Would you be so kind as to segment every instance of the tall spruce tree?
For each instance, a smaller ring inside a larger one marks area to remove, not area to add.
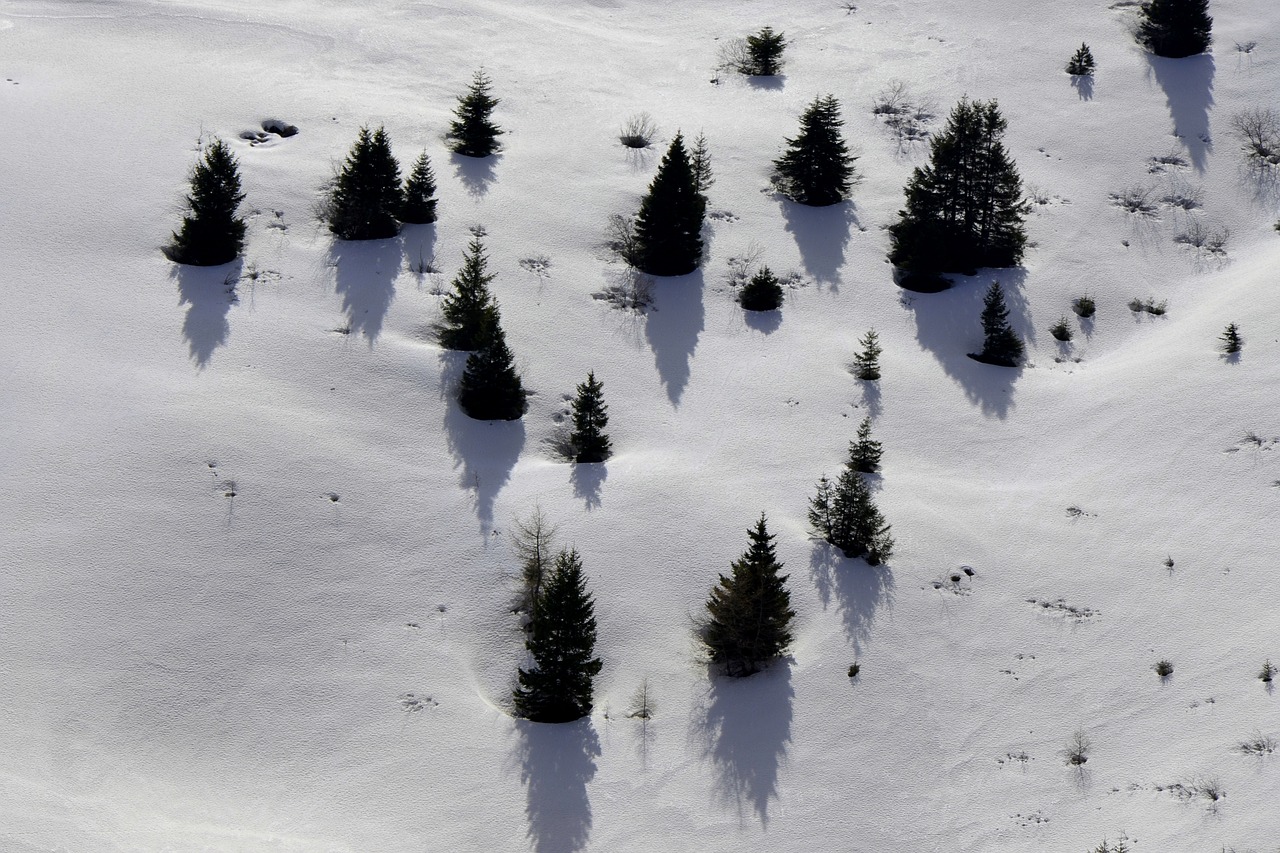
[[[177,263],[204,266],[220,265],[234,260],[243,250],[246,226],[245,220],[236,213],[244,197],[236,159],[224,141],[216,138],[205,150],[201,159],[193,168],[190,179],[190,193],[185,199],[190,212],[184,216],[179,230],[173,234],[173,241],[167,249],[168,256]]]
[[[633,257],[627,259],[639,270],[655,275],[671,276],[688,274],[699,266],[703,249],[702,232],[707,201],[701,190],[681,133],[677,133],[662,160],[635,219]]]
[[[882,446],[880,442],[871,438],[871,420],[868,415],[862,421],[858,430],[856,440],[850,443],[848,466],[860,473],[874,473],[878,470],[882,454]]]
[[[879,359],[882,349],[878,341],[878,335],[873,327],[860,340],[861,349],[854,357],[854,372],[860,380],[874,381],[881,378]]]
[[[818,96],[800,117],[800,132],[795,138],[786,140],[788,150],[774,162],[774,185],[784,194],[799,203],[812,206],[825,206],[835,204],[847,198],[855,179],[854,158],[850,153],[841,131],[843,124],[838,100],[832,95]]]
[[[573,430],[570,437],[570,442],[574,455],[574,461],[580,463],[594,463],[606,461],[611,453],[611,441],[604,429],[608,423],[608,409],[603,399],[603,384],[595,379],[594,372],[590,371],[585,382],[578,385],[576,396],[572,403],[572,414]]]
[[[1139,41],[1158,57],[1179,58],[1205,53],[1212,43],[1212,19],[1208,13],[1209,0],[1149,0],[1142,5],[1137,37]]]
[[[984,335],[984,343],[982,351],[976,356],[977,360],[994,365],[1014,367],[1020,362],[1024,354],[1024,345],[1013,329],[1008,318],[1008,311],[1002,289],[997,281],[992,281],[984,297],[984,305],[981,318]]]
[[[743,72],[750,75],[771,76],[779,74],[782,68],[782,55],[787,43],[782,33],[775,33],[771,27],[766,26],[757,33],[746,37],[746,46],[747,60]]]
[[[773,541],[776,537],[768,533],[763,512],[754,529],[748,531],[750,543],[748,550],[731,564],[731,576],[721,575],[706,604],[709,617],[703,636],[711,661],[724,667],[727,674],[734,677],[749,676],[785,652],[793,639],[791,628],[795,613],[790,606],[790,596],[786,584],[788,576],[779,574],[784,565],[778,561]]]
[[[399,215],[400,221],[410,224],[426,224],[435,222],[437,218],[436,182],[427,152],[423,151],[414,164],[406,181],[403,196],[403,201]]]
[[[900,269],[928,275],[948,271],[972,274],[978,267],[1008,267],[1020,263],[1027,242],[1023,223],[1027,213],[1018,172],[1000,140],[1007,126],[995,102],[970,101],[965,97],[951,112],[947,127],[931,140],[931,163],[915,169],[905,189],[906,205],[898,222],[889,227],[892,245],[888,259]]]
[[[499,311],[495,303],[491,310],[490,320],[482,330],[478,348],[468,356],[459,388],[459,402],[466,415],[477,420],[518,420],[525,412],[527,394],[515,369],[513,355],[505,340],[505,335],[501,327]]]
[[[493,109],[500,101],[492,96],[492,81],[484,70],[476,71],[466,94],[458,97],[459,103],[455,110],[456,119],[452,121],[445,137],[454,153],[472,157],[486,157],[502,149],[498,138],[504,131],[491,119]]]
[[[594,656],[597,625],[594,615],[594,600],[587,590],[580,557],[575,549],[560,552],[553,567],[543,583],[536,617],[531,624],[530,637],[525,644],[534,661],[533,669],[519,669],[517,687],[512,696],[518,716],[538,722],[557,723],[573,721],[590,713],[592,709],[594,679],[602,669],[602,662]]]
[[[330,190],[327,208],[329,230],[342,240],[384,239],[395,236],[399,230],[398,217],[404,204],[398,163],[392,154],[388,137],[383,126],[372,132],[367,126],[360,128],[357,140]]]
[[[464,265],[452,282],[453,289],[442,301],[444,324],[439,333],[439,342],[447,349],[472,352],[480,347],[487,329],[496,322],[496,303],[487,286],[496,276],[487,272],[487,256],[480,238],[475,236],[469,244],[464,257]]]

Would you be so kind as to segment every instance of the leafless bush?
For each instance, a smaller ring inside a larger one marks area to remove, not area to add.
[[[1237,113],[1231,118],[1231,127],[1241,141],[1247,159],[1256,165],[1273,167],[1280,166],[1280,114],[1275,109],[1254,107]]]
[[[1165,172],[1169,167],[1180,168],[1188,167],[1189,163],[1185,156],[1176,150],[1164,155],[1156,155],[1151,157],[1148,172],[1157,174]]]
[[[1255,732],[1249,739],[1240,744],[1239,748],[1241,752],[1247,755],[1261,756],[1274,753],[1277,744],[1275,738]]]
[[[1234,42],[1234,49],[1238,52],[1244,54],[1251,54],[1258,44],[1256,41],[1248,41],[1244,42]]]
[[[1064,749],[1064,753],[1067,763],[1078,768],[1087,762],[1092,746],[1090,738],[1081,730],[1075,730]]]
[[[717,70],[733,72],[743,74],[751,74],[754,66],[746,38],[741,36],[722,43],[718,50],[718,57]]]
[[[1192,220],[1185,229],[1174,237],[1175,242],[1195,248],[1197,251],[1216,256],[1221,256],[1226,254],[1225,246],[1229,238],[1229,230],[1224,227],[1209,227],[1199,220]]]
[[[603,301],[620,310],[642,313],[653,304],[653,280],[648,276],[632,268],[627,269],[615,277],[601,290],[592,294],[593,298]]]
[[[728,284],[735,289],[744,286],[754,274],[759,261],[765,251],[763,245],[756,241],[751,241],[743,252],[728,259]]]
[[[1151,201],[1153,187],[1134,185],[1117,192],[1110,193],[1109,197],[1114,205],[1131,214],[1148,217],[1154,216],[1156,212],[1156,207]]]
[[[927,126],[936,118],[937,106],[932,100],[922,100],[914,97],[903,80],[889,80],[885,88],[873,98],[872,112],[883,119],[886,126],[893,132],[900,149],[929,137]]]
[[[1201,207],[1204,190],[1199,186],[1192,186],[1181,181],[1175,181],[1161,197],[1160,202],[1166,205],[1184,210],[1191,210]]]
[[[633,264],[637,256],[637,239],[634,232],[634,218],[619,214],[613,214],[609,218],[606,228],[606,237],[605,244],[607,248],[628,264]]]
[[[1131,311],[1136,312],[1144,312],[1158,316],[1164,315],[1167,311],[1167,300],[1156,301],[1153,296],[1143,300],[1135,297],[1129,301],[1128,306]],[[1167,566],[1172,567],[1172,560],[1170,559]]]
[[[629,117],[620,128],[619,140],[624,146],[634,149],[644,149],[650,147],[657,137],[658,131],[656,123],[650,114],[646,112],[640,112]]]

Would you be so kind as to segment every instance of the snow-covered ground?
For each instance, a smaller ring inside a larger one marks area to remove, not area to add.
[[[0,8],[0,413],[0,850],[35,851],[1056,851],[1080,853],[1123,834],[1138,852],[1276,849],[1280,755],[1242,755],[1242,741],[1280,734],[1279,700],[1255,677],[1266,657],[1280,663],[1275,573],[1280,544],[1280,207],[1274,187],[1245,171],[1230,117],[1249,107],[1280,107],[1280,6],[1270,0],[1216,0],[1213,55],[1154,60],[1132,43],[1133,3],[863,1],[853,12],[834,0],[459,0],[348,3],[7,0]],[[895,78],[944,115],[961,96],[1000,101],[1010,152],[1037,196],[1024,268],[980,274],[939,295],[896,289],[884,255],[904,184],[928,147],[899,147],[870,105]],[[538,506],[581,552],[597,602],[603,669],[591,718],[555,728],[512,719],[508,695],[523,654],[509,529]],[[715,170],[707,259],[699,273],[655,283],[653,309],[638,315],[592,297],[625,277],[603,246],[610,214],[633,212],[675,130],[708,136]],[[711,584],[747,546],[745,531],[764,510],[790,574],[798,637],[789,659],[744,682],[710,677],[691,632]],[[433,342],[440,301],[475,227],[484,227],[507,337],[534,397],[523,422],[475,423],[452,400],[462,361]],[[438,175],[441,220],[385,242],[338,244],[314,218],[319,191],[364,124],[384,124],[404,166],[426,148]],[[244,263],[213,269],[175,268],[159,251],[177,222],[198,143],[216,134],[234,145],[252,213]],[[805,506],[819,475],[835,473],[864,414],[886,447],[878,499],[898,542],[891,565],[873,569],[809,538]],[[769,192],[769,166],[813,97],[837,95],[864,179],[846,205],[804,210]],[[506,151],[486,165],[451,158],[440,140],[458,95],[481,65],[493,77]],[[551,448],[573,387],[592,369],[604,383],[616,456],[577,471]],[[1004,282],[1030,362],[1016,371],[974,363],[982,292],[993,277]],[[799,275],[778,320],[745,317],[729,288],[730,259],[754,251],[775,270]],[[767,25],[790,38],[785,77],[765,82],[715,72],[719,45]],[[1131,187],[1199,192],[1200,208],[1126,215],[1108,197]],[[884,379],[870,388],[848,372],[860,336],[874,326],[884,343]],[[619,125],[641,110],[658,120],[664,141],[640,154],[618,145]],[[1195,221],[1230,231],[1224,258],[1174,242]],[[1084,40],[1099,62],[1093,87],[1074,86],[1061,67]],[[254,146],[239,136],[274,118],[298,125],[299,135]],[[647,678],[658,708],[647,724],[627,716],[631,696]],[[1237,361],[1219,355],[1216,337],[1234,320],[1246,339]],[[1077,730],[1093,741],[1088,764],[1072,769],[1062,752]],[[1099,304],[1095,322],[1081,325],[1068,306],[1086,292]],[[1130,312],[1127,301],[1168,300],[1164,317]],[[1047,331],[1064,313],[1078,335],[1062,346]],[[1216,779],[1226,798],[1194,794]]]

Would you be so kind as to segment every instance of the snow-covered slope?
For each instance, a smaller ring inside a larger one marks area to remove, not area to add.
[[[1214,54],[1179,61],[1148,58],[1131,41],[1131,3],[901,2],[588,0],[277,3],[11,0],[0,7],[0,309],[8,320],[0,348],[0,848],[13,851],[788,850],[1084,851],[1124,832],[1137,851],[1275,848],[1280,756],[1243,756],[1240,742],[1280,733],[1277,699],[1255,676],[1265,657],[1280,661],[1273,575],[1280,516],[1280,244],[1276,188],[1245,171],[1229,119],[1246,107],[1278,107],[1280,8],[1267,0],[1216,0]],[[898,291],[884,258],[903,185],[928,148],[899,146],[870,105],[895,78],[944,115],[959,97],[997,98],[1010,126],[1005,141],[1037,198],[1024,268],[984,273],[933,296]],[[556,728],[511,719],[508,697],[522,651],[509,529],[538,506],[582,554],[596,598],[603,669],[591,718]],[[697,274],[655,283],[653,308],[637,315],[592,297],[626,276],[604,248],[608,216],[633,211],[675,130],[708,136],[716,174],[706,262]],[[798,623],[792,657],[745,682],[713,678],[691,633],[711,584],[746,547],[745,530],[765,510],[787,566]],[[475,228],[484,228],[508,339],[534,397],[521,423],[474,423],[452,400],[462,361],[433,342],[440,299]],[[385,125],[403,165],[427,149],[440,179],[440,223],[367,245],[334,243],[312,209],[362,124]],[[873,569],[809,538],[804,510],[818,476],[836,471],[864,414],[886,446],[879,500],[899,545],[890,566]],[[210,134],[233,142],[252,213],[244,262],[215,269],[175,268],[158,250],[180,218],[186,174]],[[807,102],[829,91],[840,98],[863,180],[847,205],[804,210],[771,194],[767,173]],[[591,369],[604,382],[616,455],[605,466],[575,470],[552,451],[566,397]],[[507,150],[488,165],[450,158],[439,137],[477,67],[492,75]],[[1017,371],[974,363],[982,292],[993,277],[1003,281],[1031,358]],[[775,270],[798,274],[778,321],[744,317],[729,286],[730,259],[754,252]],[[788,35],[786,76],[770,84],[716,72],[718,45],[767,25]],[[1108,199],[1130,187],[1199,192],[1201,207],[1135,218]],[[859,337],[874,325],[884,346],[884,380],[868,388],[847,370]],[[661,124],[663,143],[639,154],[617,144],[619,125],[644,110]],[[1195,220],[1231,233],[1224,258],[1173,242]],[[1061,68],[1082,40],[1099,60],[1093,87],[1075,88]],[[298,125],[299,135],[254,146],[239,136],[274,118]],[[626,717],[631,695],[647,678],[658,707],[648,724]],[[1239,360],[1219,356],[1216,337],[1234,320],[1247,340]],[[1077,730],[1094,744],[1084,768],[1068,767],[1061,752]],[[1096,321],[1082,326],[1068,308],[1084,292],[1097,298]],[[1079,334],[1062,346],[1047,331],[1064,313]],[[1130,312],[1127,301],[1168,300],[1164,317]],[[1216,778],[1226,798],[1178,795]],[[1164,682],[1151,669],[1162,657],[1176,666]]]

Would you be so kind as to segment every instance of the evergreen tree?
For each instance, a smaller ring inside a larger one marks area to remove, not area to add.
[[[1017,365],[1024,355],[1024,346],[1010,325],[1008,318],[1008,312],[1002,289],[997,281],[993,281],[985,294],[981,320],[984,333],[984,347],[976,359],[985,363],[1011,367]]]
[[[784,293],[780,282],[768,266],[763,266],[742,289],[738,300],[745,310],[756,311],[767,311],[779,309],[783,301]]]
[[[705,205],[707,192],[714,183],[710,155],[707,140],[704,133],[700,133],[694,141],[694,145],[690,154],[690,162],[697,190],[703,197]]]
[[[1241,351],[1243,343],[1243,339],[1240,333],[1238,325],[1233,322],[1228,324],[1219,340],[1222,341],[1223,351],[1227,354],[1234,354]]]
[[[882,349],[878,342],[878,336],[873,327],[860,339],[861,351],[855,355],[854,360],[855,375],[862,380],[873,381],[881,378],[879,359]]]
[[[747,67],[743,70],[749,75],[772,76],[780,73],[782,66],[782,54],[787,43],[782,33],[775,33],[771,27],[765,27],[756,34],[746,37],[746,48],[748,59]]]
[[[399,230],[397,219],[403,205],[399,166],[391,151],[388,136],[382,126],[373,132],[366,126],[360,129],[357,140],[329,192],[327,216],[330,231],[340,239],[349,240],[383,239],[395,236]]]
[[[414,164],[406,181],[399,218],[402,222],[412,224],[424,224],[436,222],[437,217],[436,183],[427,153],[423,152]]]
[[[642,203],[634,224],[634,248],[630,262],[643,272],[664,276],[684,275],[696,269],[700,262],[703,249],[702,232],[706,203],[681,135],[678,131],[665,155]]]
[[[594,654],[597,627],[592,596],[587,590],[580,557],[574,549],[561,551],[543,585],[536,618],[532,623],[526,646],[533,658],[535,668],[518,670],[518,686],[512,695],[518,716],[538,722],[557,723],[573,721],[590,713],[593,705],[593,683],[603,664]]]
[[[734,677],[746,676],[758,671],[762,665],[782,655],[793,640],[791,628],[795,613],[790,606],[790,596],[786,586],[788,576],[779,574],[784,565],[778,562],[773,542],[776,537],[768,533],[763,512],[755,528],[748,531],[750,543],[748,550],[731,564],[732,576],[720,575],[718,583],[712,590],[706,605],[709,616],[703,639],[712,662],[724,666],[727,674]]]
[[[900,269],[927,274],[949,271],[973,272],[979,267],[1008,267],[1020,262],[1027,242],[1023,223],[1028,209],[1021,197],[1020,176],[1000,140],[1007,126],[995,102],[970,101],[966,97],[952,110],[947,127],[931,140],[931,164],[915,169],[906,187],[906,208],[900,212],[900,220],[889,228],[892,245],[889,260]]]
[[[515,369],[513,355],[505,340],[505,335],[501,327],[498,308],[495,304],[491,310],[491,320],[483,327],[479,347],[468,356],[460,385],[459,402],[466,415],[477,420],[516,420],[522,417],[526,407],[527,394]]]
[[[1207,51],[1212,41],[1212,19],[1208,13],[1208,0],[1149,0],[1142,5],[1137,39],[1157,56],[1177,58],[1200,54]]]
[[[611,440],[603,431],[608,423],[607,405],[603,401],[603,385],[594,378],[594,371],[590,371],[585,382],[577,385],[577,394],[572,404],[573,431],[569,439],[575,455],[575,461],[581,463],[604,462],[611,455]]]
[[[879,465],[882,454],[882,447],[881,442],[871,439],[871,420],[869,416],[864,418],[858,429],[856,441],[850,443],[850,453],[848,466],[859,473],[874,473],[879,469]]]
[[[205,150],[202,158],[192,170],[190,181],[191,192],[185,199],[189,210],[167,251],[168,256],[177,263],[205,266],[220,265],[234,260],[243,249],[246,226],[245,220],[236,214],[243,197],[237,161],[224,141],[216,138]]]
[[[868,487],[859,472],[847,464],[834,484],[824,476],[819,481],[816,494],[810,501],[808,517],[811,526],[829,543],[841,549],[845,556],[851,558],[863,557],[871,565],[877,565],[891,558],[893,543],[890,528],[874,503]]]
[[[1088,44],[1082,43],[1081,47],[1073,55],[1066,68],[1066,72],[1071,75],[1080,76],[1093,75],[1095,68],[1095,61]]]
[[[787,139],[788,150],[774,162],[774,184],[784,194],[799,203],[812,206],[828,206],[847,198],[855,178],[854,160],[840,130],[844,123],[840,115],[840,104],[834,96],[817,97],[801,116],[799,134],[793,139]]]
[[[496,276],[487,272],[487,257],[480,239],[476,236],[470,243],[464,258],[464,265],[452,282],[453,290],[443,300],[442,311],[445,324],[439,334],[439,341],[447,350],[473,351],[480,347],[486,330],[496,322],[496,304],[487,286]]]
[[[484,70],[476,71],[466,94],[458,97],[459,102],[455,112],[456,117],[445,136],[450,143],[450,150],[458,154],[473,157],[486,157],[502,149],[498,137],[504,132],[492,121],[491,114],[499,100],[491,96],[492,82]]]

